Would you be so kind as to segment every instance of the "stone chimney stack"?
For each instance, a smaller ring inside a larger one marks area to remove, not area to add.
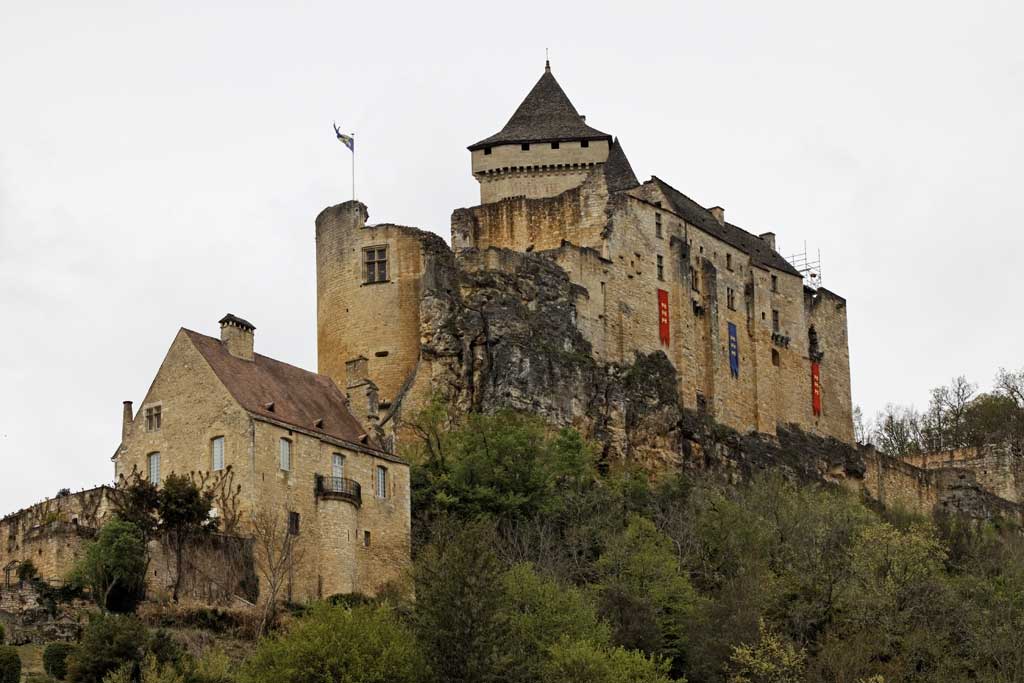
[[[766,232],[759,235],[759,238],[767,244],[772,250],[776,250],[776,237],[775,233],[771,232]]]
[[[368,378],[368,360],[362,356],[358,356],[346,362],[346,394],[353,412],[361,421],[368,432],[373,432],[377,428],[379,417],[379,395],[377,386]]]
[[[220,320],[221,330],[221,342],[232,356],[248,361],[253,361],[254,353],[254,325],[247,321],[229,313]]]
[[[709,209],[710,213],[713,215],[720,225],[724,225],[725,221],[724,214],[724,208],[717,206]]]
[[[133,404],[131,400],[123,401],[122,422],[122,442],[126,441],[131,432],[131,430],[133,423]]]

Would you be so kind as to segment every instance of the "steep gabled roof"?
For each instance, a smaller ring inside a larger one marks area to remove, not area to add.
[[[247,412],[310,432],[322,433],[333,438],[358,444],[362,443],[366,433],[359,422],[351,413],[345,396],[330,378],[257,354],[249,362],[231,355],[220,340],[184,328],[185,333],[229,392]],[[316,426],[319,420],[323,421],[321,426]]]
[[[616,138],[610,146],[608,157],[603,166],[608,192],[615,192],[638,187],[640,184],[618,140]]]
[[[611,136],[587,125],[577,111],[550,71],[550,67],[546,66],[545,72],[517,109],[501,131],[468,147],[472,151],[483,147],[504,144],[573,140],[591,140],[604,139],[611,140]]]
[[[657,177],[651,177],[653,181],[672,205],[672,210],[694,226],[749,255],[755,264],[776,269],[802,278],[802,275],[788,261],[759,237],[739,227],[727,222],[721,224],[710,211]]]

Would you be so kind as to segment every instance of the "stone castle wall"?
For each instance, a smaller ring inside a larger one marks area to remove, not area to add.
[[[1024,502],[1024,459],[1010,443],[986,445],[980,448],[971,447],[939,452],[906,456],[902,459],[907,463],[926,470],[933,470],[954,468],[971,472],[975,481],[986,490],[1006,500],[1017,503]]]

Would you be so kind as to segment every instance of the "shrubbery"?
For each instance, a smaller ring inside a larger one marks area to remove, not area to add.
[[[44,669],[48,675],[58,680],[65,680],[67,673],[67,660],[69,656],[74,650],[74,646],[68,643],[57,642],[47,644],[44,649],[42,658]]]
[[[0,683],[20,683],[22,664],[17,649],[12,646],[0,646]]]
[[[148,632],[144,625],[135,617],[123,615],[98,613],[93,615],[85,628],[79,645],[68,658],[68,680],[72,683],[100,683],[107,674],[120,668],[126,664],[137,668],[143,659],[145,649],[149,640]]]

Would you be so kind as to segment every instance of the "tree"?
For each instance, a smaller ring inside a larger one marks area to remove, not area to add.
[[[786,641],[767,627],[762,619],[759,625],[759,639],[755,645],[741,645],[734,648],[730,663],[729,683],[800,683],[804,680],[804,668],[807,657],[805,652]]]
[[[589,641],[564,639],[551,648],[549,659],[544,663],[542,680],[548,683],[672,683],[668,674],[668,662],[620,647],[613,648],[601,647]]]
[[[74,646],[68,643],[58,642],[54,642],[46,645],[44,649],[42,658],[45,672],[50,676],[55,679],[63,681],[66,677],[67,673],[67,660],[69,656],[74,650]]]
[[[0,683],[19,683],[21,678],[22,663],[16,647],[0,645]]]
[[[142,533],[135,524],[114,517],[101,528],[95,541],[88,544],[84,553],[72,570],[73,581],[89,588],[93,599],[101,610],[124,613],[133,611],[144,595],[147,561],[145,544]]]
[[[284,634],[260,640],[254,653],[245,663],[240,676],[241,683],[306,683],[312,681],[330,681],[338,683],[386,682],[391,683],[414,683],[423,680],[424,664],[412,633],[396,616],[390,607],[365,605],[349,608],[321,604],[314,607],[307,615],[293,623]]]
[[[674,670],[679,671],[685,660],[687,622],[693,616],[698,598],[686,576],[682,573],[670,539],[657,530],[653,522],[640,516],[632,516],[625,531],[611,541],[595,566],[599,573],[598,588],[602,614],[611,620],[615,628],[614,639],[617,644],[676,660]],[[648,613],[651,619],[639,624],[634,623],[637,613]]]
[[[137,618],[125,615],[99,613],[92,615],[83,632],[79,645],[68,659],[68,682],[73,683],[101,683],[106,675],[127,664],[135,671],[143,659],[144,649],[148,639],[147,629]]]
[[[211,514],[213,494],[208,491],[202,491],[188,476],[171,473],[166,479],[158,494],[159,510],[159,529],[168,543],[174,555],[174,579],[172,597],[174,601],[178,602],[183,575],[186,549],[194,542],[216,530],[218,522]]]
[[[901,457],[921,452],[921,418],[918,412],[911,407],[905,407],[889,404],[877,416],[875,420],[875,429],[873,435],[873,443],[883,452],[893,457]]]
[[[261,637],[275,621],[281,590],[303,564],[305,551],[301,535],[290,533],[287,511],[262,508],[251,513],[251,531],[254,543],[255,564],[264,588],[262,598],[264,602],[260,620],[257,630],[257,637]]]
[[[134,466],[131,472],[119,476],[117,485],[111,493],[113,509],[118,517],[135,525],[142,533],[145,541],[149,541],[157,531],[158,524],[159,492],[157,486],[139,472]]]
[[[484,522],[456,523],[443,520],[435,525],[431,544],[422,549],[414,567],[416,604],[413,621],[420,646],[438,680],[477,683],[501,680],[506,666],[505,648],[509,632],[507,613],[503,611],[502,569],[492,548],[496,538],[492,525]]]

